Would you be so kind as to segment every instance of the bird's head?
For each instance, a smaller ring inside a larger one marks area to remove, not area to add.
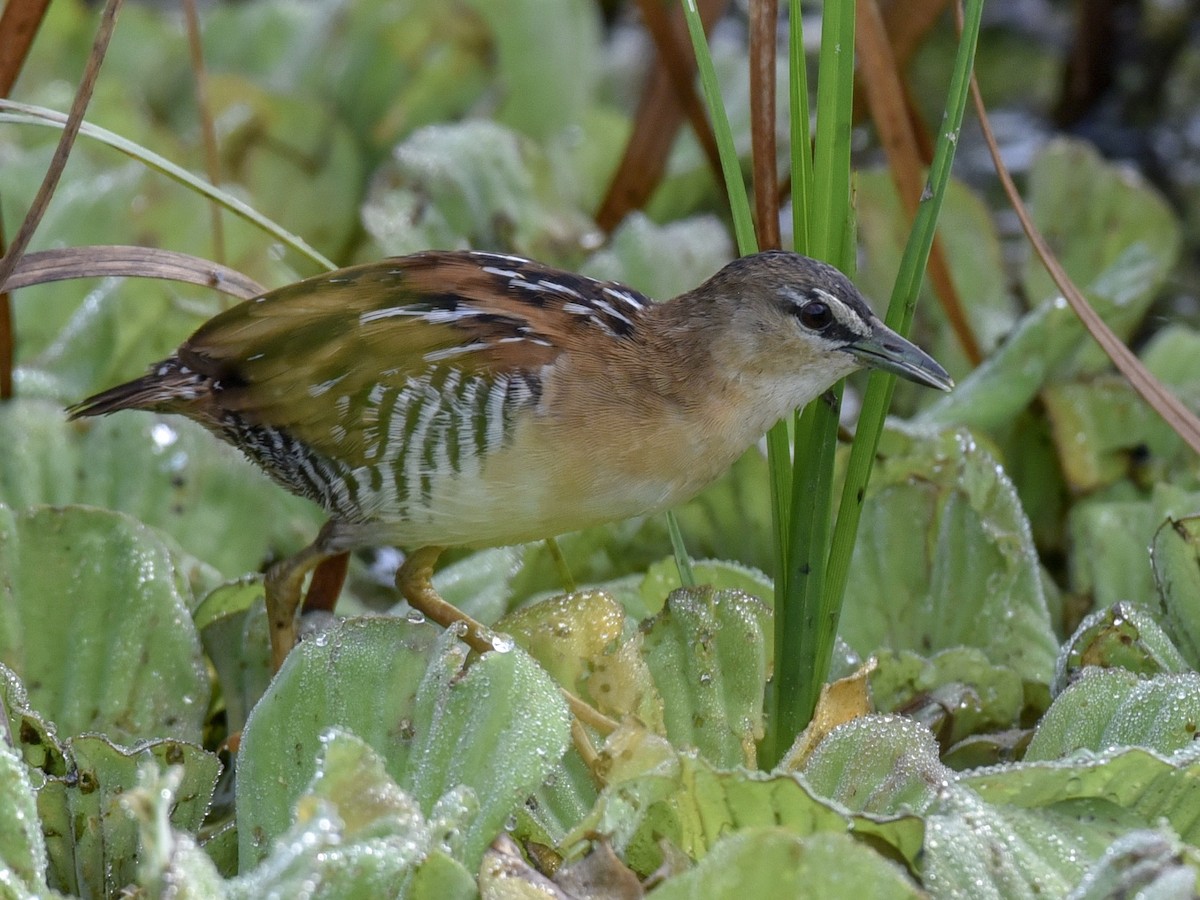
[[[791,394],[806,402],[840,378],[862,367],[881,369],[926,386],[948,391],[954,384],[945,370],[924,351],[883,324],[847,277],[828,264],[791,252],[770,251],[736,259],[691,294],[708,300],[707,316],[726,336],[712,351],[728,358],[722,361],[729,370],[739,370],[751,377],[778,378]]]

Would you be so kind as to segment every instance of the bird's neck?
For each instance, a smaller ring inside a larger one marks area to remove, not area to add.
[[[776,334],[767,333],[739,298],[713,297],[702,288],[649,308],[643,314],[655,319],[645,331],[648,340],[647,357],[652,360],[661,353],[676,361],[669,369],[683,385],[682,390],[699,405],[718,404],[737,410],[743,431],[762,433],[774,423],[809,402],[854,367],[838,353],[806,358],[802,346],[780,353]]]

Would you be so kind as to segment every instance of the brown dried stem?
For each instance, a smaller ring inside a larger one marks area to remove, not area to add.
[[[1200,419],[1179,400],[1170,390],[1151,374],[1129,348],[1108,326],[1090,304],[1066,272],[1032,219],[1001,157],[976,79],[972,76],[971,86],[972,96],[984,137],[1003,188],[1030,242],[1042,263],[1072,309],[1092,336],[1135,390],[1195,452],[1200,453]],[[961,6],[956,4],[958,19],[961,27],[962,15]]]
[[[183,0],[182,4],[185,15],[190,57],[194,77],[200,127],[202,136],[207,177],[213,186],[221,185],[221,171],[219,151],[208,92],[207,71],[204,62],[200,23],[194,0]],[[224,263],[226,257],[222,211],[218,203],[209,201],[213,242],[213,257],[219,263]]]
[[[18,261],[24,253],[50,202],[81,126],[122,5],[122,0],[107,0],[85,68],[63,131],[41,186],[19,230],[7,252],[0,260],[0,288],[4,288]]]
[[[776,36],[778,16],[778,0],[757,0],[750,5],[750,34],[749,39],[752,164],[757,238],[761,250],[781,248],[775,118],[776,114]]]
[[[238,271],[210,261],[179,252],[136,246],[105,245],[47,250],[26,254],[19,260],[6,286],[12,289],[77,278],[118,276],[152,278],[193,284],[214,289],[240,299],[249,299],[265,293],[264,287]]]
[[[0,81],[0,96],[8,97],[23,67],[25,60],[49,5],[49,0],[8,0],[0,16]]]

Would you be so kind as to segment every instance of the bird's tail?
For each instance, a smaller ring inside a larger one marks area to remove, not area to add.
[[[67,408],[70,419],[103,415],[125,409],[135,409],[165,412],[174,411],[208,393],[209,379],[185,366],[175,356],[154,365],[147,374],[89,397]]]

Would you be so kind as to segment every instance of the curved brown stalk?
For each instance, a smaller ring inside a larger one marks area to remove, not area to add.
[[[231,268],[188,254],[154,248],[120,245],[97,245],[84,247],[55,249],[26,254],[17,262],[7,284],[9,289],[78,278],[119,276],[150,278],[182,282],[211,288],[243,300],[261,295],[267,290],[254,280]]]
[[[1179,400],[1171,391],[1149,372],[1137,357],[1107,325],[1091,306],[1066,272],[1032,219],[1003,161],[987,115],[976,78],[972,75],[971,88],[973,101],[996,172],[1027,237],[1042,263],[1072,309],[1092,336],[1135,390],[1196,453],[1200,453],[1200,419]],[[961,27],[961,6],[956,6]]]
[[[7,287],[8,279],[28,245],[50,202],[81,126],[113,32],[122,0],[107,0],[86,66],[60,139],[38,192],[7,252],[0,260],[0,289]]]

